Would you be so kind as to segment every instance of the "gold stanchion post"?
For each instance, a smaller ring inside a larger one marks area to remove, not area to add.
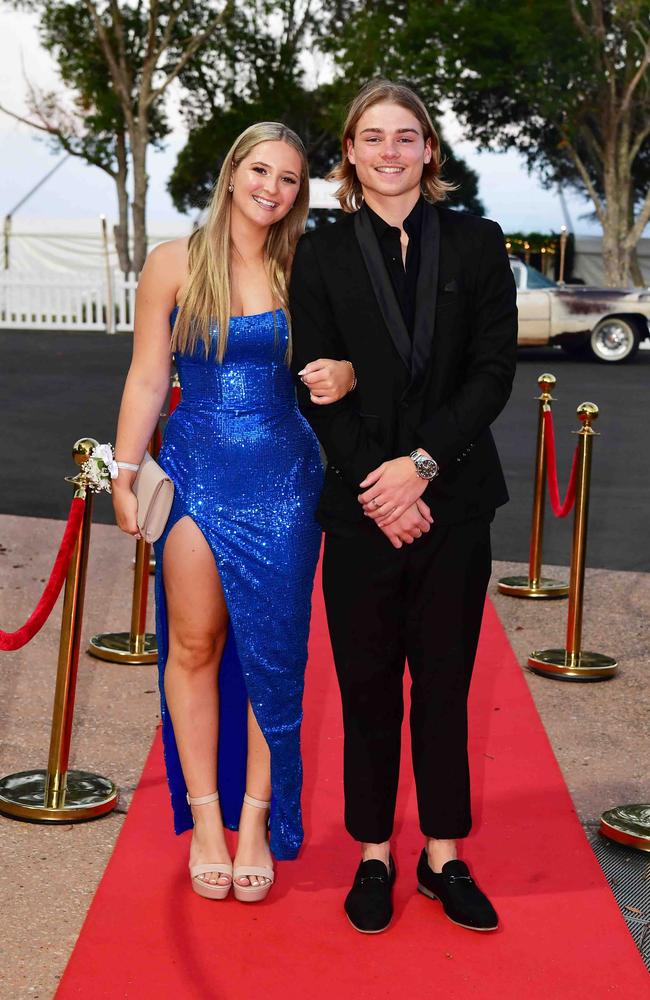
[[[155,634],[146,632],[146,625],[151,549],[151,545],[141,537],[136,543],[130,632],[105,633],[93,636],[90,640],[87,652],[94,657],[113,663],[126,663],[136,665],[154,663],[157,659],[157,643]],[[155,434],[149,445],[149,452],[153,454],[155,447]]]
[[[552,374],[544,373],[537,378],[540,391],[539,401],[535,473],[528,576],[514,576],[501,578],[498,583],[499,592],[508,596],[524,598],[545,599],[566,597],[569,592],[569,585],[565,582],[542,577],[542,553],[546,484],[545,429],[544,412],[550,410],[553,399],[551,394],[557,380]]]
[[[73,718],[88,555],[91,528],[93,496],[84,473],[80,472],[74,477],[65,477],[75,485],[75,496],[85,499],[84,516],[66,579],[48,764],[47,771],[42,769],[15,773],[0,779],[0,812],[14,818],[45,823],[72,823],[97,817],[111,811],[117,803],[118,790],[110,779],[86,771],[68,770],[68,766]],[[75,462],[81,467],[98,443],[89,437],[76,442],[73,451]]]
[[[577,433],[580,439],[578,458],[570,579],[566,648],[533,651],[528,658],[528,666],[533,672],[554,678],[589,681],[609,678],[615,675],[618,665],[615,659],[600,653],[581,650],[585,566],[591,465],[593,440],[597,435],[591,425],[598,415],[598,407],[589,401],[578,405],[577,414],[582,426]]]
[[[600,820],[600,834],[624,846],[630,847],[650,853],[650,803],[618,806],[603,813]]]

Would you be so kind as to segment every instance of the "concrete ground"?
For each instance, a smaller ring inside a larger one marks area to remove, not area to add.
[[[0,888],[5,916],[2,1000],[52,997],[118,834],[160,716],[154,666],[115,666],[81,655],[80,662],[71,765],[111,777],[121,789],[119,810],[100,820],[84,824],[49,827],[0,818]],[[646,625],[650,596],[650,574],[588,570],[584,634],[586,648],[617,656],[622,664],[617,679],[597,684],[567,684],[524,672],[584,827],[592,829],[604,809],[619,803],[647,800],[650,748],[647,741],[649,636]],[[3,653],[0,663],[0,775],[46,765],[60,618],[60,603],[38,636],[18,653]],[[0,622],[4,628],[18,627],[36,603],[63,530],[62,521],[0,515]],[[95,632],[126,630],[129,622],[133,543],[110,525],[96,524],[93,529],[83,634],[86,641]],[[567,602],[536,603],[514,600],[496,594],[496,580],[503,575],[526,571],[520,563],[496,562],[490,592],[521,664],[531,649],[563,644]],[[566,569],[546,567],[551,573],[566,574]]]

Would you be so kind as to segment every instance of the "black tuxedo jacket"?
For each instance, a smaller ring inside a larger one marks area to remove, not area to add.
[[[290,286],[294,375],[311,361],[321,358],[349,359],[354,366],[358,381],[356,390],[332,405],[311,404],[308,392],[298,379],[299,405],[324,448],[328,464],[317,516],[325,530],[352,531],[364,516],[357,498],[363,478],[384,461],[424,447],[439,463],[440,471],[423,495],[437,524],[454,523],[491,512],[509,499],[490,427],[510,396],[516,361],[517,319],[515,286],[501,230],[496,223],[426,203],[423,218],[413,341],[409,336],[369,218],[363,210],[305,234],[297,246]]]

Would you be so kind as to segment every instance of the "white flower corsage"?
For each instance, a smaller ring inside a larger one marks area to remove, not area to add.
[[[109,443],[97,445],[93,450],[90,457],[82,466],[82,470],[85,474],[89,484],[95,492],[104,491],[111,493],[111,480],[119,476],[119,469],[114,458],[113,446]]]

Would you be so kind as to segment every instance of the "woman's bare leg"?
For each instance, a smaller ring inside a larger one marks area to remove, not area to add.
[[[268,843],[267,833],[268,811],[243,803],[239,827],[239,834],[235,865],[272,866],[272,859]],[[268,746],[249,703],[248,708],[248,749],[246,791],[252,797],[268,801],[271,796],[270,755]],[[258,886],[266,884],[268,880],[262,876],[243,877],[237,879],[238,884]]]
[[[164,676],[165,696],[173,724],[182,767],[189,794],[194,797],[209,795],[217,789],[218,691],[218,671],[227,633],[228,613],[220,579],[210,547],[198,527],[189,517],[184,517],[172,528],[165,544],[163,560],[163,571],[169,627],[169,653]],[[190,864],[231,862],[225,840],[219,801],[195,807],[194,826],[190,855]],[[200,877],[212,884],[228,884],[229,878],[213,872]]]

